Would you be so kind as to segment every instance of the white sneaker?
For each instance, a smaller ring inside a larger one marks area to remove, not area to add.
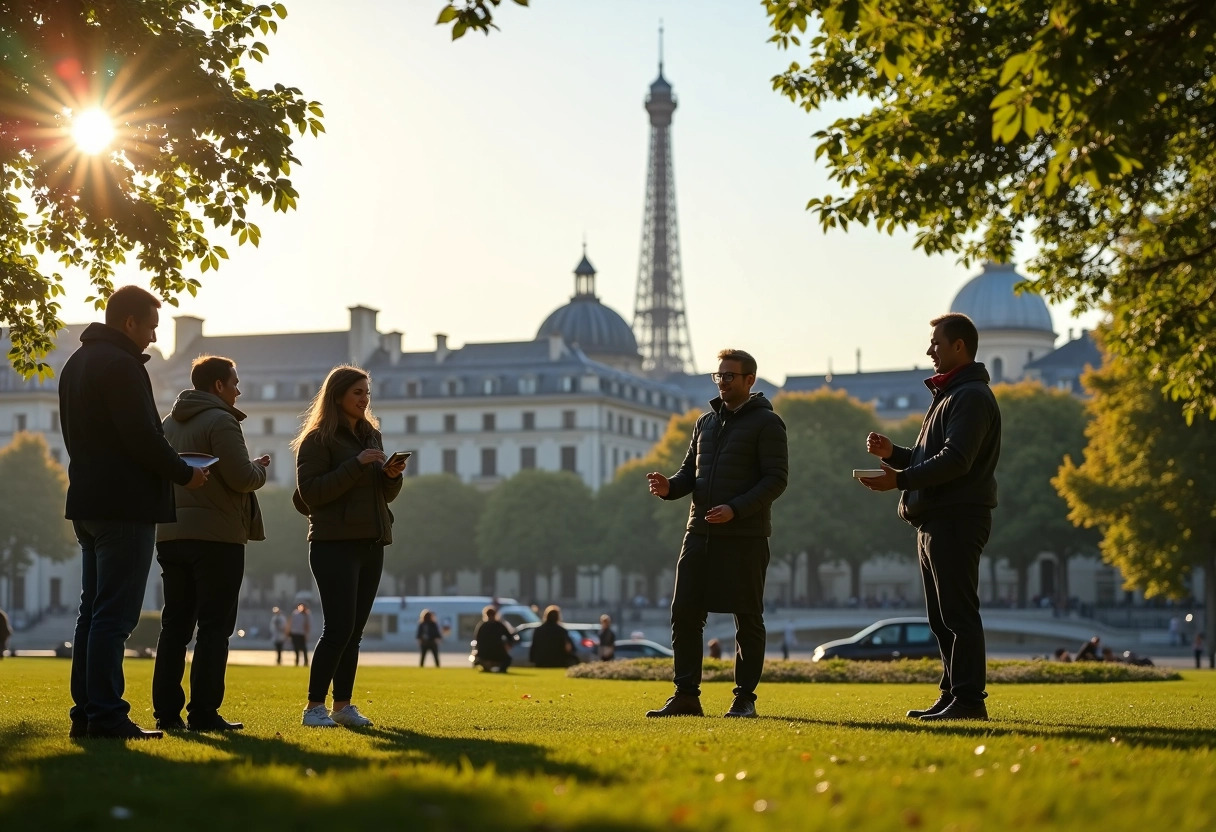
[[[373,725],[373,722],[359,712],[356,706],[350,704],[340,710],[334,710],[330,712],[329,716],[331,723],[342,725],[349,727],[369,727]]]
[[[325,706],[319,705],[303,711],[302,725],[308,727],[337,727],[338,723],[331,719]]]

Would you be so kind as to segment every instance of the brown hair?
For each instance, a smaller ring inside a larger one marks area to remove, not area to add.
[[[732,348],[727,348],[720,351],[717,357],[719,361],[736,361],[740,363],[744,375],[755,375],[757,372],[757,362],[750,354],[744,351]]]
[[[965,350],[969,358],[974,360],[978,350],[978,331],[971,319],[967,315],[960,313],[949,313],[933,319],[929,323],[934,327],[942,326],[942,332],[950,345],[959,340],[963,340]]]
[[[213,392],[215,382],[226,383],[232,371],[235,367],[235,362],[225,357],[207,355],[196,358],[191,365],[190,380],[195,390]]]
[[[306,438],[315,431],[322,442],[330,442],[343,423],[339,402],[352,387],[361,380],[370,381],[370,376],[362,369],[352,365],[339,365],[331,370],[304,415],[304,421],[300,431],[291,443],[292,450],[297,450]],[[363,437],[380,426],[370,407],[355,426],[355,436]]]
[[[556,623],[560,620],[561,612],[560,607],[556,605],[549,605],[545,610],[543,617],[546,623]]]
[[[146,320],[152,310],[161,308],[161,301],[153,294],[135,285],[125,285],[114,291],[106,301],[105,314],[105,324],[120,329],[129,317],[133,317],[138,321]]]

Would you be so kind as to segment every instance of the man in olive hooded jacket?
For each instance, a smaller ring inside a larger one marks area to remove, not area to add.
[[[235,407],[240,385],[233,360],[217,356],[203,356],[194,361],[190,372],[193,388],[181,392],[163,425],[166,437],[178,452],[202,452],[218,458],[207,485],[197,490],[175,489],[177,522],[160,524],[157,531],[157,559],[161,566],[165,600],[153,678],[153,707],[158,726],[165,730],[234,730],[244,726],[226,721],[220,715],[230,637],[235,628],[239,591],[243,577],[245,542],[264,539],[262,521],[254,491],[266,484],[269,455],[251,461],[240,426],[246,415]],[[191,670],[189,704],[182,687],[186,649],[197,625],[198,630]],[[184,722],[180,713],[184,705],[189,715]]]

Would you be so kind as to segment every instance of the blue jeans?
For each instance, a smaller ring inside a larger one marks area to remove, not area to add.
[[[80,608],[74,639],[70,687],[74,704],[70,713],[73,723],[86,721],[96,729],[120,728],[128,719],[130,706],[123,698],[125,683],[122,666],[126,641],[138,622],[154,550],[156,527],[151,523],[104,521],[73,521],[74,529],[82,550],[82,587]]]

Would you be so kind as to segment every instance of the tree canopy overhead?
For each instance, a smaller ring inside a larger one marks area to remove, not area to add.
[[[777,45],[809,49],[809,57],[773,79],[774,88],[811,112],[836,101],[861,102],[858,111],[816,133],[817,152],[843,193],[811,199],[808,205],[825,228],[874,223],[881,230],[914,230],[916,245],[928,253],[958,252],[965,261],[1010,261],[1016,244],[1029,237],[1039,253],[1028,265],[1035,289],[1054,302],[1071,298],[1080,311],[1103,306],[1114,316],[1108,349],[1141,365],[1156,385],[1184,403],[1188,417],[1203,412],[1216,419],[1216,82],[1216,4],[1204,0],[911,0],[763,0]]]
[[[42,360],[61,325],[57,298],[63,294],[61,268],[80,268],[88,273],[99,308],[111,291],[115,267],[133,254],[152,287],[170,302],[183,291],[194,294],[200,282],[183,274],[184,264],[197,260],[203,272],[217,267],[227,252],[213,241],[213,233],[225,228],[239,243],[258,243],[260,231],[248,218],[248,206],[257,200],[282,212],[294,207],[298,195],[291,183],[293,133],[322,132],[321,108],[290,86],[256,89],[246,78],[246,64],[263,60],[269,51],[260,38],[274,33],[287,12],[282,3],[256,4],[226,0],[152,0],[135,4],[121,0],[29,0],[4,4],[0,14],[0,171],[5,199],[0,200],[0,321],[11,326],[13,367],[24,374],[50,372]]]

